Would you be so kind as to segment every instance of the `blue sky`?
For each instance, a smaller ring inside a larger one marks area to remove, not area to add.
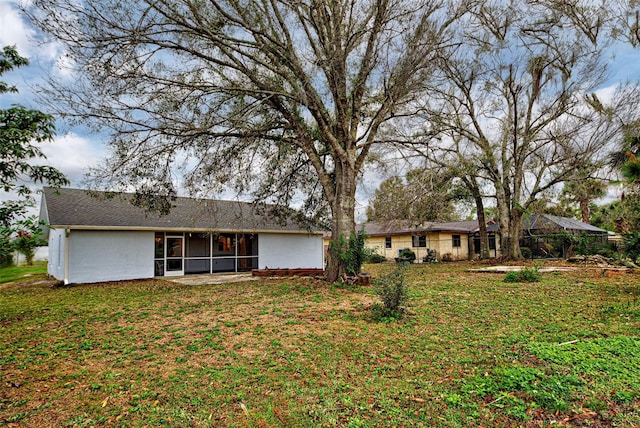
[[[13,95],[8,94],[0,96],[0,108],[5,108],[15,102],[30,108],[43,109],[37,102],[36,85],[46,77],[48,73],[64,73],[61,61],[63,51],[61,47],[53,43],[43,44],[38,41],[38,34],[18,9],[18,0],[0,0],[0,46],[15,45],[20,54],[30,59],[31,65],[3,75],[1,79],[19,87],[20,94]],[[58,120],[57,127],[57,134],[52,142],[44,145],[43,149],[48,159],[48,163],[65,173],[75,187],[80,186],[87,167],[95,165],[105,156],[104,137],[96,134],[91,134],[80,128],[72,128]],[[612,50],[613,67],[608,85],[599,92],[604,97],[612,93],[611,88],[619,81],[628,80],[635,81],[640,79],[640,49],[633,49],[629,44]],[[360,189],[358,209],[361,218],[366,206],[368,197],[372,195],[380,178],[368,175],[365,181],[369,185]],[[8,199],[10,195],[0,194],[0,200]]]

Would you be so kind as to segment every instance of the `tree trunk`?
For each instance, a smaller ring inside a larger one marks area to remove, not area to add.
[[[336,167],[336,188],[334,197],[329,199],[331,203],[332,221],[331,240],[327,257],[327,266],[325,274],[327,282],[336,282],[345,272],[345,267],[340,258],[340,254],[345,251],[351,235],[355,233],[355,199],[356,177],[355,171],[348,168],[340,168]],[[341,173],[341,177],[337,176]]]
[[[506,258],[514,260],[518,259],[522,259],[522,255],[520,247],[520,237],[522,217],[522,212],[518,209],[513,209],[511,218],[510,218],[507,236],[508,240],[508,245],[506,254]]]
[[[482,198],[479,194],[474,192],[474,197],[476,205],[477,216],[479,225],[480,245],[480,259],[485,259],[490,258],[489,250],[488,235],[486,224],[485,212]]]
[[[579,203],[581,214],[582,222],[587,223],[585,224],[590,224],[590,208],[589,206],[590,202],[590,198],[580,198]]]

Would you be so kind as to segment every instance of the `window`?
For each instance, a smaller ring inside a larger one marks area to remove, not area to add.
[[[214,236],[213,256],[235,256],[235,234],[222,234]]]
[[[459,235],[452,235],[452,246],[455,248],[461,247],[461,236]]]
[[[426,235],[416,235],[412,236],[412,246],[415,247],[426,247]]]
[[[489,235],[489,249],[491,250],[495,250],[496,248],[496,236],[494,235]]]
[[[392,248],[392,239],[389,235],[389,237],[385,237],[385,248],[389,249]]]

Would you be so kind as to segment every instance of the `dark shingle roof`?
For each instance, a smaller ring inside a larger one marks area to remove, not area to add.
[[[119,193],[112,197],[107,197],[108,193],[65,188],[61,189],[44,188],[41,215],[53,227],[60,227],[124,229],[191,230],[224,231],[265,231],[310,232],[309,226],[298,222],[292,218],[281,219],[269,214],[269,206],[259,212],[254,205],[247,202],[214,200],[198,200],[190,198],[180,197],[173,202],[170,214],[163,216],[148,212],[129,203],[133,194]]]

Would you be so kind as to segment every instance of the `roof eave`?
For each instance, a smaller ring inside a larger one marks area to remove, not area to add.
[[[255,233],[282,234],[294,234],[317,235],[322,235],[323,231],[309,230],[288,230],[266,229],[241,229],[221,228],[217,229],[205,228],[175,227],[160,227],[138,226],[108,226],[86,225],[67,225],[57,224],[48,226],[52,229],[63,229],[93,231],[148,231],[171,232],[222,233]]]

